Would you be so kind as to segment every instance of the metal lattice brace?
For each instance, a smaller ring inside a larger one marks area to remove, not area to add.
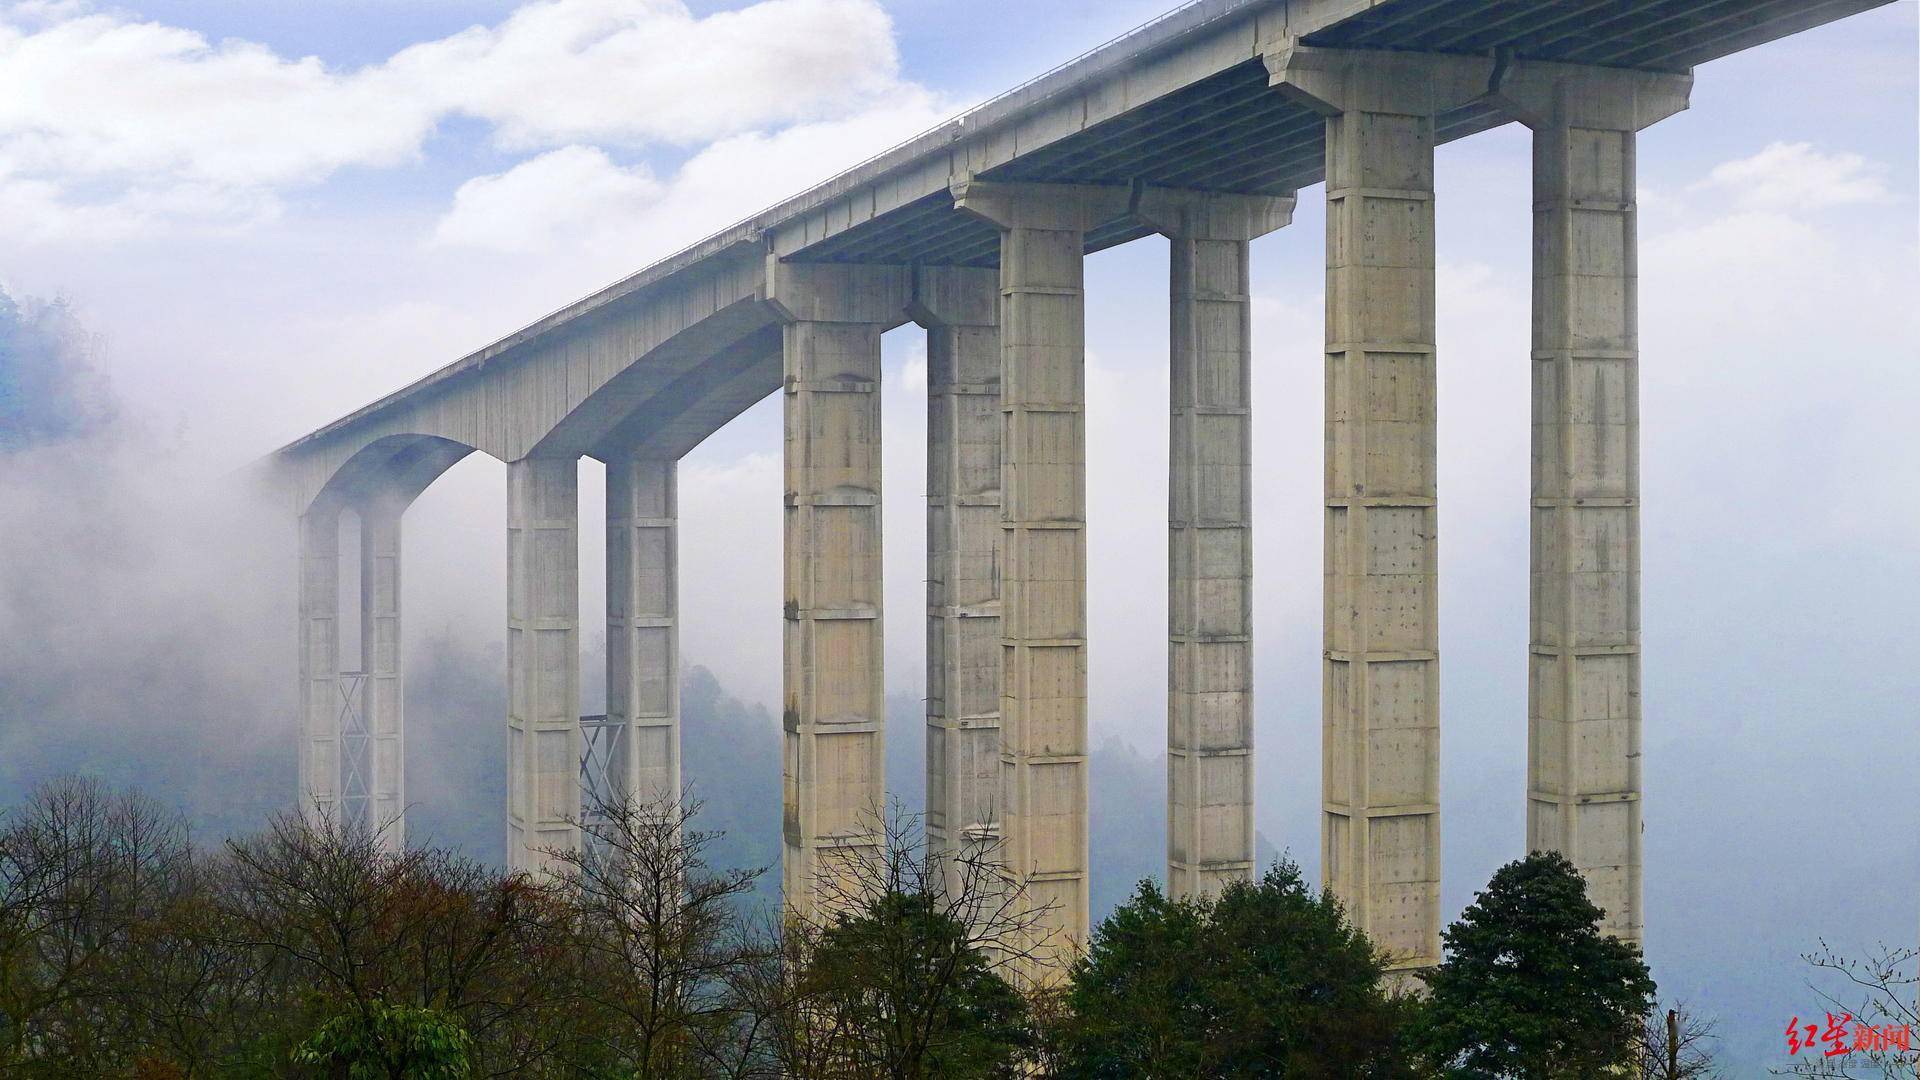
[[[582,745],[579,772],[584,850],[590,857],[606,844],[605,830],[614,817],[609,810],[620,806],[625,796],[621,779],[627,723],[603,715],[580,717]]]
[[[341,672],[336,682],[340,699],[337,727],[340,740],[340,825],[343,829],[366,830],[374,828],[371,769],[372,740],[363,703],[368,677],[365,672]]]

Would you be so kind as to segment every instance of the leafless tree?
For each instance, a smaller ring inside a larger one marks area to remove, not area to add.
[[[1829,1014],[1845,1024],[1847,1052],[1827,1057],[1824,1045],[1803,1052],[1783,1074],[1819,1078],[1880,1078],[1920,1073],[1920,1015],[1916,1015],[1916,992],[1920,992],[1920,948],[1881,945],[1861,958],[1842,955],[1822,938],[1816,950],[1801,957],[1838,990],[1809,983]],[[1872,1037],[1875,1029],[1903,1031],[1907,1047]],[[1824,1033],[1829,1024],[1827,1015],[1807,1021],[1818,1023]],[[1864,1029],[1866,1045],[1857,1045]]]
[[[701,805],[690,798],[595,800],[581,822],[582,845],[552,852],[577,920],[581,1001],[610,1018],[594,1035],[599,1058],[638,1080],[736,1074],[751,1042],[752,1019],[738,995],[739,975],[756,950],[742,922],[741,899],[753,890],[761,869],[713,870],[704,855],[719,835],[692,827]]]
[[[868,814],[868,842],[823,850],[814,883],[816,896],[808,914],[789,913],[779,932],[780,946],[760,975],[758,1007],[772,1028],[770,1040],[782,1069],[795,1076],[916,1078],[937,1075],[968,1076],[1011,1075],[1007,1049],[1028,1029],[1018,989],[1038,958],[1049,906],[1035,905],[1005,870],[1001,843],[989,828],[948,853],[930,849],[919,816],[906,813],[897,802]]]
[[[145,1010],[160,1007],[174,989],[139,977],[156,957],[154,929],[190,879],[192,862],[184,824],[141,796],[111,794],[94,781],[74,778],[55,781],[36,790],[0,831],[0,1072],[38,1063],[75,1075],[128,1069],[148,1034],[140,1029]]]
[[[1706,1080],[1720,1075],[1713,1060],[1713,1051],[1718,1041],[1715,1023],[1696,1014],[1682,1002],[1677,1002],[1666,1010],[1655,1009],[1647,1015],[1638,1050],[1638,1075],[1644,1080]]]
[[[571,1004],[560,990],[572,951],[570,912],[552,886],[522,874],[503,874],[444,851],[420,848],[392,854],[381,849],[376,834],[320,816],[312,820],[284,814],[257,836],[228,842],[216,904],[219,939],[249,957],[248,982],[263,1001],[273,1002],[277,1022],[297,1039],[334,1014],[357,1013],[370,1018],[378,1004],[401,1004],[444,1011],[456,1017],[484,1051],[475,1064],[481,1075],[528,1075],[549,1067],[570,1035]]]

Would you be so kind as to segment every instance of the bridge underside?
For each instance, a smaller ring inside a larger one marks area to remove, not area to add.
[[[1299,39],[1308,46],[1416,51],[1485,56],[1503,53],[1535,60],[1680,72],[1733,52],[1876,6],[1885,0],[1775,0],[1757,3],[1752,0],[1588,0],[1545,4],[1529,0],[1392,0]],[[1275,195],[1288,195],[1324,179],[1324,141],[1321,116],[1272,92],[1266,67],[1255,58],[980,175],[983,179],[1072,184],[1146,184],[1181,189]],[[791,256],[806,260],[997,266],[999,238],[993,226],[952,213],[951,200],[939,192],[881,220],[859,226]],[[1451,141],[1509,122],[1495,110],[1475,103],[1437,118],[1438,140]],[[1089,253],[1151,235],[1151,228],[1128,220],[1090,231],[1086,239]]]

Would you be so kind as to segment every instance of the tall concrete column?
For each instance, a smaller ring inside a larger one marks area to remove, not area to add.
[[[997,859],[1003,801],[1000,796],[1000,655],[999,550],[1001,523],[999,278],[995,269],[924,266],[916,272],[912,315],[928,329],[926,825],[930,854],[945,861],[948,889],[960,889],[961,851]]]
[[[608,462],[606,475],[607,667],[607,725],[612,744],[609,796],[631,797],[641,806],[678,801],[681,791],[677,615],[677,461],[632,455]]]
[[[340,717],[342,704],[339,687],[340,658],[339,621],[339,511],[336,504],[322,500],[297,519],[300,592],[298,598],[301,733],[300,737],[298,811],[312,823],[335,816],[338,812],[340,789]]]
[[[1562,851],[1583,873],[1608,933],[1637,942],[1642,936],[1639,448],[1635,132],[1687,107],[1691,76],[1521,62],[1504,74],[1495,102],[1534,131],[1533,416],[1528,758],[1528,847]]]
[[[401,648],[401,523],[406,504],[398,499],[375,497],[360,505],[360,671],[364,677],[359,699],[367,744],[365,759],[369,825],[377,831],[381,849],[397,853],[405,847],[403,676]]]
[[[904,321],[911,280],[904,268],[784,263],[769,260],[767,295],[783,318],[785,507],[784,786],[783,894],[788,909],[802,916],[814,913],[819,896],[838,893],[845,883],[821,880],[834,867],[821,859],[823,850],[874,847],[877,816],[884,812],[880,338],[885,330]]]
[[[1297,48],[1267,58],[1274,86],[1326,116],[1327,197],[1325,551],[1322,875],[1355,921],[1401,970],[1435,965],[1440,959],[1439,725],[1433,163],[1435,118],[1484,94],[1492,64],[1479,58]]]
[[[1087,230],[1126,214],[1130,192],[1123,188],[991,183],[969,180],[954,185],[955,205],[1000,227],[1002,482],[1001,758],[1005,865],[1035,907],[1045,912],[1033,950],[1033,977],[1050,982],[1061,977],[1074,951],[1084,946],[1088,933],[1087,670],[1085,508],[1084,240]]]
[[[1290,222],[1294,199],[1147,189],[1135,211],[1170,240],[1170,430],[1168,622],[1168,887],[1172,896],[1214,895],[1230,881],[1250,879],[1254,875],[1251,494],[1251,317],[1248,242]]]
[[[508,463],[508,633],[509,731],[508,858],[511,869],[542,871],[553,866],[552,851],[575,849],[580,808],[580,764],[577,461],[572,455],[530,457]]]

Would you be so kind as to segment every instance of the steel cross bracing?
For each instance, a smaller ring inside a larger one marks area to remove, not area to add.
[[[620,808],[625,795],[620,782],[619,770],[625,747],[626,724],[603,715],[581,716],[582,749],[579,768],[581,803],[580,814],[585,853],[591,857],[606,845],[605,834],[613,819],[611,812]]]
[[[374,827],[371,773],[372,735],[368,728],[362,698],[369,676],[363,672],[342,672],[336,682],[340,698],[338,721],[341,778],[340,825],[343,829],[370,830]]]

